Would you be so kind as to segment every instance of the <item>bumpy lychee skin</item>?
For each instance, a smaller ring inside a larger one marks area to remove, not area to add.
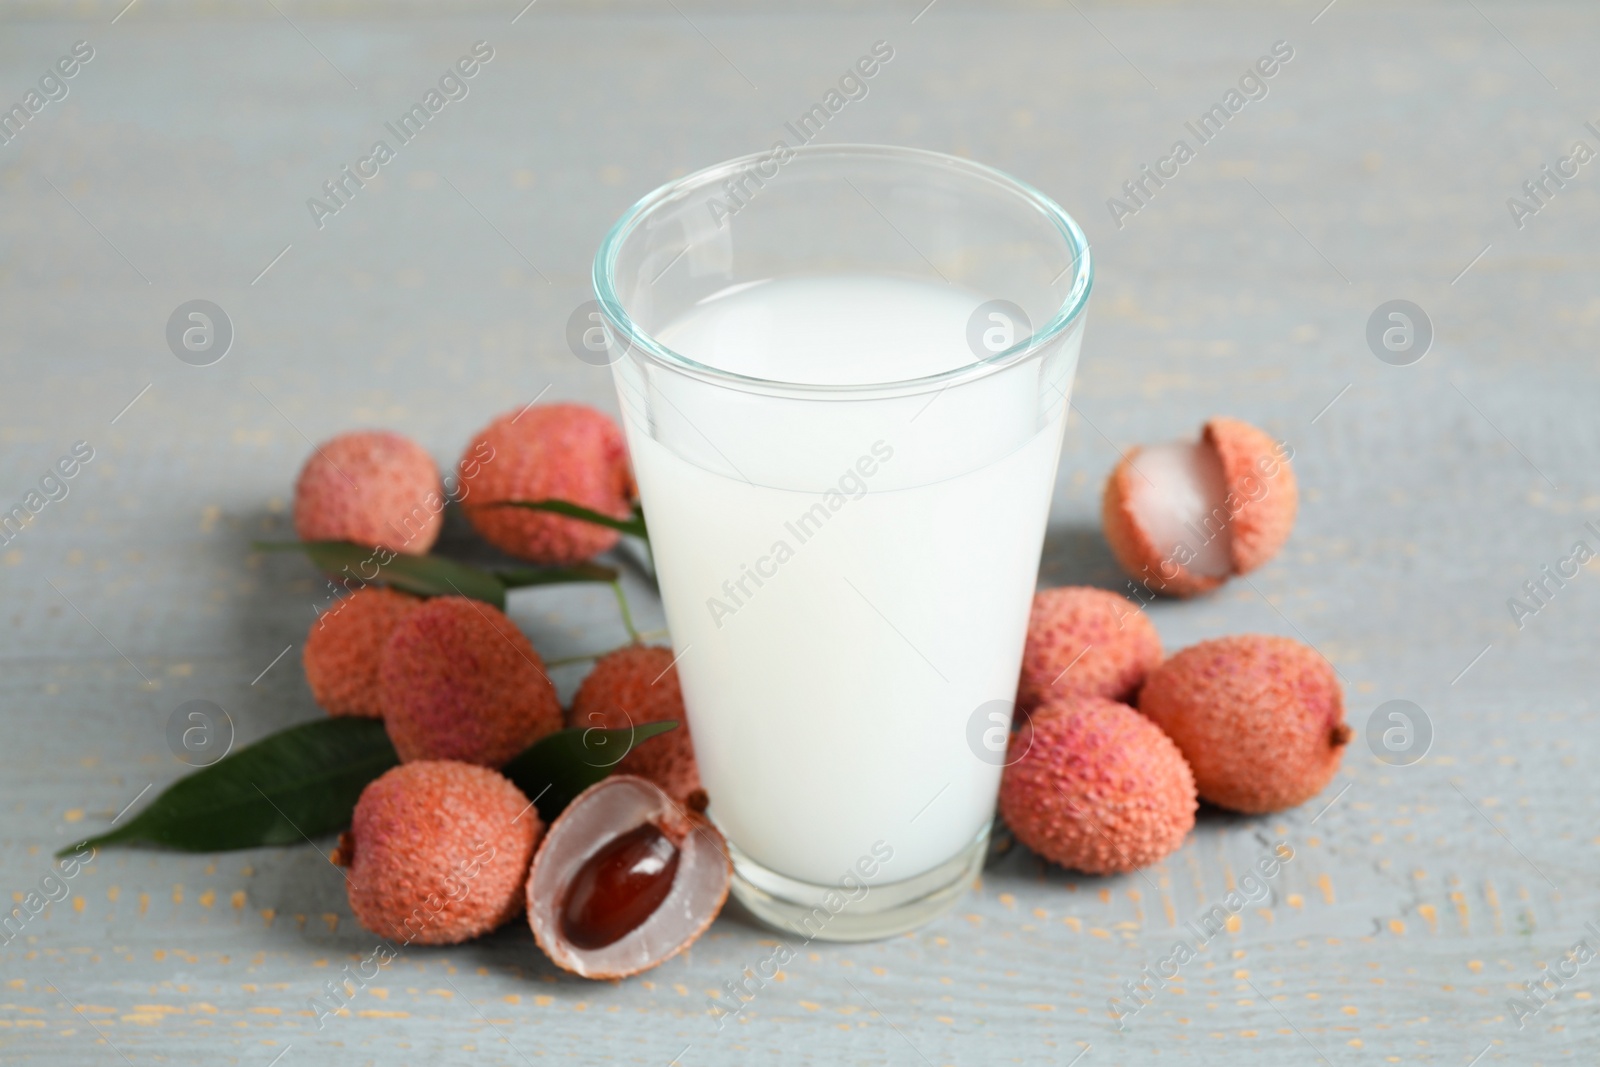
[[[297,536],[306,541],[333,540],[383,547],[409,554],[425,554],[436,541],[443,522],[443,490],[438,470],[426,450],[404,436],[386,431],[361,431],[340,435],[318,446],[302,468],[295,488],[294,521]]]
[[[331,715],[382,718],[383,711],[379,681],[384,648],[398,623],[423,603],[420,599],[385,587],[367,586],[338,601],[312,623],[303,652],[304,669],[315,701]]]
[[[1129,706],[1096,697],[1056,697],[1039,706],[1012,737],[999,797],[1000,813],[1020,841],[1037,854],[1060,865],[1095,874],[1125,873],[1155,862],[1177,849],[1193,826],[1197,805],[1194,778],[1178,749],[1160,729]]]
[[[1139,698],[1139,709],[1171,737],[1192,767],[1200,796],[1211,803],[1245,813],[1272,813],[1301,804],[1321,791],[1335,775],[1352,732],[1345,723],[1341,689],[1332,666],[1315,651],[1293,640],[1277,636],[1241,635],[1205,641],[1177,653],[1149,676]]]
[[[557,696],[536,650],[511,620],[493,606],[463,597],[440,597],[428,601],[399,622],[385,647],[380,674],[385,728],[402,761],[451,759],[498,768],[539,739],[562,728],[562,716]]]
[[[1102,521],[1108,544],[1126,572],[1155,592],[1184,598],[1214,590],[1232,575],[1248,573],[1274,557],[1292,531],[1298,503],[1297,482],[1286,451],[1262,430],[1234,418],[1214,418],[1205,424],[1199,441],[1130,449],[1108,479],[1102,499]]]
[[[1297,478],[1277,443],[1263,431],[1241,420],[1220,417],[1210,420],[1203,429],[1203,439],[1219,456],[1230,493],[1239,498],[1231,519],[1231,551],[1235,572],[1242,575],[1258,568],[1277,554],[1291,533],[1298,508]]]
[[[654,783],[680,804],[686,804],[693,793],[702,789],[672,651],[664,647],[633,645],[612,652],[598,660],[577,691],[567,722],[573,728],[624,729],[653,722],[676,720],[678,728],[640,743],[616,764],[616,772],[639,776]]]
[[[620,534],[602,526],[549,513],[519,508],[484,506],[499,501],[566,501],[618,519],[629,518],[634,489],[624,438],[616,424],[601,412],[578,404],[551,404],[512,411],[496,419],[476,437],[463,456],[459,467],[467,516],[481,535],[505,552],[546,565],[567,565],[588,559],[614,546]]]
[[[1018,708],[1026,713],[1052,696],[1082,695],[1124,701],[1135,693],[1150,670],[1160,664],[1163,650],[1156,629],[1139,607],[1119,594],[1091,587],[1063,587],[1039,591],[1033,601],[1019,684]]]
[[[455,944],[490,931],[523,912],[528,869],[543,828],[536,809],[514,784],[490,769],[452,761],[418,761],[393,768],[367,786],[357,802],[350,831],[342,837],[336,859],[348,865],[347,888],[352,911],[365,930],[400,943]]]

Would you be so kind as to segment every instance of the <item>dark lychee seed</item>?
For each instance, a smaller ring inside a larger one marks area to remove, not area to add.
[[[569,888],[562,909],[562,934],[578,949],[593,950],[615,943],[654,914],[671,889],[679,861],[679,849],[658,827],[647,822],[611,840],[584,863]]]

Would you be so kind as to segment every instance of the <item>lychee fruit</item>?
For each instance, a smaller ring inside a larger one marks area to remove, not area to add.
[[[432,598],[399,621],[384,648],[380,673],[382,706],[387,733],[402,761],[451,759],[498,768],[539,739],[562,728],[560,704],[537,651],[510,619],[491,605],[463,597]]]
[[[689,946],[712,923],[727,898],[733,871],[723,835],[697,810],[684,810],[652,783],[631,775],[612,775],[582,792],[555,820],[534,858],[527,886],[527,915],[537,943],[560,968],[595,980],[625,978],[658,965]]]
[[[1269,813],[1295,806],[1318,794],[1335,775],[1352,730],[1345,724],[1341,687],[1330,664],[1314,650],[1288,638],[1260,635],[1239,635],[1205,641],[1177,653],[1151,674],[1139,696],[1139,709],[1171,737],[1191,765],[1200,796],[1213,804],[1245,813]]]
[[[1156,726],[1127,705],[1091,696],[1058,696],[1039,704],[1011,739],[999,797],[999,810],[1018,840],[1035,853],[1059,865],[1094,874],[1122,873],[1151,864],[1177,849],[1194,824],[1197,807],[1195,781],[1176,745]]]
[[[312,623],[303,651],[304,670],[315,702],[332,716],[383,717],[379,680],[382,655],[386,642],[401,619],[423,603],[420,599],[386,587],[366,586],[339,600]]]
[[[679,728],[640,743],[616,764],[616,772],[635,775],[653,782],[681,805],[688,802],[692,794],[702,789],[672,650],[666,647],[633,645],[615,650],[600,658],[579,686],[568,717],[569,728],[625,729],[649,723],[675,719]]]
[[[1205,424],[1200,441],[1171,443],[1132,449],[1117,466],[1106,484],[1102,505],[1103,529],[1114,554],[1127,573],[1155,592],[1185,597],[1212,590],[1232,575],[1248,573],[1271,559],[1290,535],[1297,509],[1297,485],[1287,450],[1262,431],[1235,418],[1214,418]]]
[[[355,807],[351,828],[341,839],[335,860],[348,866],[347,885],[351,909],[365,930],[401,943],[455,944],[488,932],[523,911],[528,868],[543,827],[536,809],[515,785],[491,769],[453,761],[418,761],[394,767],[365,787]]]
[[[1017,704],[1024,713],[1054,695],[1082,695],[1126,702],[1144,681],[1146,674],[1161,662],[1162,648],[1156,629],[1140,607],[1119,594],[1092,587],[1063,587],[1038,591],[1033,600],[1022,663]]]
[[[582,405],[564,403],[530,407],[499,416],[471,442],[459,465],[463,505],[474,528],[492,544],[511,555],[548,565],[568,565],[588,559],[612,547],[620,537],[617,530],[548,512],[492,505],[501,501],[565,501],[620,520],[630,517],[635,489],[622,432],[606,414]]]
[[[386,431],[360,431],[340,435],[318,446],[303,466],[296,483],[293,516],[298,537],[307,541],[344,541],[411,554],[424,554],[433,546],[442,526],[444,501],[440,476],[432,459],[421,446],[399,434]]]

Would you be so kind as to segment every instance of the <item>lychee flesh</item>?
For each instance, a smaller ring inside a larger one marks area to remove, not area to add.
[[[578,404],[550,404],[512,411],[496,419],[471,442],[459,465],[465,510],[472,524],[485,539],[509,554],[546,565],[568,565],[586,560],[612,547],[618,541],[618,531],[577,519],[522,508],[485,506],[497,501],[566,501],[617,519],[631,516],[634,485],[622,432],[610,418],[597,410]]]
[[[306,541],[334,540],[386,548],[408,554],[425,554],[435,543],[443,523],[443,491],[439,473],[430,455],[419,445],[402,435],[387,431],[359,431],[340,435],[317,446],[302,468],[296,484],[293,513],[297,536]]]
[[[687,804],[691,796],[702,788],[672,649],[632,644],[601,657],[577,689],[568,718],[569,727],[584,729],[625,729],[655,722],[675,720],[679,728],[642,741],[616,764],[617,773],[637,775],[658,785],[680,804]]]
[[[1154,863],[1178,848],[1193,826],[1197,805],[1194,778],[1176,745],[1160,729],[1129,706],[1096,697],[1056,697],[1037,707],[1012,737],[999,797],[999,810],[1018,840],[1038,855],[1060,865],[1097,875],[1126,872]]]
[[[574,974],[595,979],[625,978],[656,966],[684,950],[708,928],[725,902],[732,882],[732,866],[722,834],[699,813],[682,808],[652,783],[631,775],[612,775],[582,792],[553,823],[535,855],[527,885],[527,913],[536,942],[557,965]],[[650,823],[677,848],[677,864],[669,889],[649,915],[618,937],[595,948],[582,948],[567,934],[563,921],[572,888],[587,865],[612,843]]]
[[[420,599],[388,588],[367,586],[339,600],[312,623],[303,651],[303,665],[315,702],[331,715],[382,718],[383,710],[379,679],[384,647],[399,622],[423,603]]]
[[[1119,594],[1092,587],[1063,587],[1038,591],[1032,604],[1018,691],[1018,707],[1025,713],[1052,696],[1082,695],[1124,701],[1137,691],[1147,674],[1161,662],[1162,647],[1154,625],[1138,606]]]
[[[1231,575],[1246,573],[1262,565],[1280,549],[1292,529],[1298,497],[1293,470],[1279,446],[1266,433],[1237,419],[1210,419],[1197,442],[1178,442],[1131,449],[1107,480],[1102,502],[1103,527],[1112,551],[1126,572],[1154,591],[1176,596],[1190,596],[1217,588]]]
[[[496,772],[478,766],[450,761],[417,761],[393,768],[365,787],[356,805],[350,830],[341,841],[340,858],[348,865],[347,886],[351,909],[365,930],[401,943],[455,944],[486,933],[523,912],[528,869],[543,828],[536,809],[516,786]]]
[[[1139,698],[1139,709],[1174,740],[1192,768],[1200,797],[1219,806],[1246,813],[1275,812],[1301,804],[1323,790],[1336,773],[1351,732],[1345,724],[1342,691],[1332,666],[1314,650],[1284,637],[1241,634],[1202,642],[1172,656],[1148,678]]]
[[[386,731],[402,761],[452,759],[497,768],[543,737],[562,728],[560,704],[538,653],[513,622],[493,606],[461,596],[430,599],[399,622],[384,648],[381,670],[381,695]]]

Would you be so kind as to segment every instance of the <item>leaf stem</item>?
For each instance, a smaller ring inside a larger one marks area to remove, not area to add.
[[[667,628],[637,632],[635,640],[625,645],[597,652],[581,654],[545,661],[545,667],[556,668],[583,662],[594,661],[642,642],[667,638],[671,634]]]
[[[584,662],[594,661],[604,656],[607,652],[592,653],[582,654],[555,659],[545,661],[545,666],[552,669]]]
[[[619,581],[612,581],[611,584],[619,606],[621,619],[633,643],[640,643],[641,639],[639,632],[635,627],[629,605],[625,594]]]

